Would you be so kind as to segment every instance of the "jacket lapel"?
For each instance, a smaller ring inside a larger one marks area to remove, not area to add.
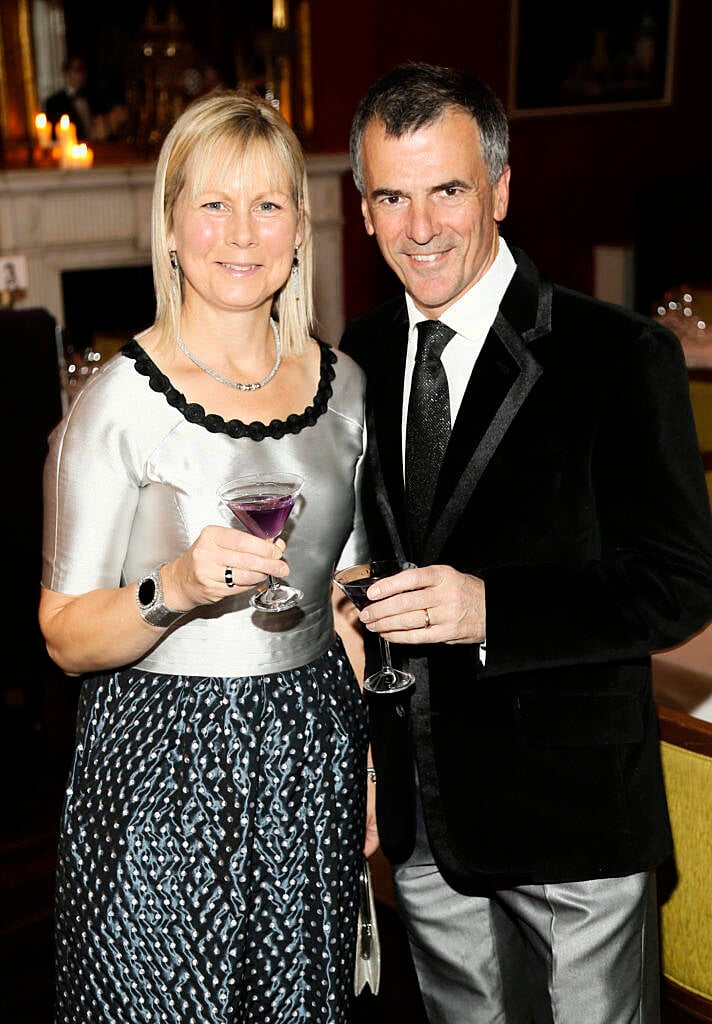
[[[520,263],[495,321],[487,337],[470,379],[453,429],[436,491],[432,523],[423,552],[423,564],[435,563],[453,527],[462,514],[486,467],[542,371],[540,366],[528,347],[529,342],[550,330],[551,310],[551,284],[540,280],[532,264],[523,267]]]
[[[423,553],[423,564],[434,563],[472,495],[486,467],[542,371],[528,345],[551,330],[551,287],[524,253],[510,246],[518,266],[471,376],[451,436],[435,494],[433,517]],[[402,398],[408,326],[405,301],[382,322],[380,336],[373,339],[379,355],[368,375],[368,428],[370,464],[378,505],[397,558],[403,559],[410,550],[403,480],[402,451]]]

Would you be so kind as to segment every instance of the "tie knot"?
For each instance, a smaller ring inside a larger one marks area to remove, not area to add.
[[[417,324],[418,338],[416,361],[421,362],[431,359],[439,360],[446,345],[455,334],[454,330],[438,320],[425,320]]]

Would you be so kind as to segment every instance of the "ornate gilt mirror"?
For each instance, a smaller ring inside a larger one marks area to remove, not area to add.
[[[4,0],[0,6],[0,166],[32,165],[36,114],[46,108],[47,99],[65,85],[63,64],[68,57],[82,56],[88,72],[86,91],[92,111],[92,140],[105,148],[117,143],[147,157],[155,153],[172,122],[192,99],[218,85],[253,87],[277,106],[307,144],[313,127],[310,39],[310,0],[253,0],[248,5],[220,0],[190,0],[156,3],[140,0],[124,0],[120,5],[86,4],[85,0]]]

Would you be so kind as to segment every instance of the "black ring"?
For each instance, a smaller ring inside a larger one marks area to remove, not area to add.
[[[230,588],[234,587],[235,585],[232,574],[232,567],[226,565],[224,572],[225,585]]]

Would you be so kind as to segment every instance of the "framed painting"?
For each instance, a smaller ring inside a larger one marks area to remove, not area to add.
[[[552,115],[670,105],[672,96],[678,0],[569,0],[549,0],[544,6],[537,0],[510,0],[511,20],[508,104],[510,116]]]

